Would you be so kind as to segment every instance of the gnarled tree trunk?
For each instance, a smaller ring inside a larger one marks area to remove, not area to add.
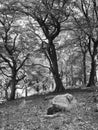
[[[49,45],[50,45],[48,49],[47,48],[48,55],[49,57],[47,58],[51,60],[49,60],[50,63],[51,71],[53,75],[54,79],[56,85],[55,92],[60,92],[65,90],[63,86],[62,79],[61,81],[60,75],[58,69],[57,57],[56,53],[55,44],[54,46],[53,41],[50,41]]]
[[[59,75],[55,75],[57,76],[54,75],[54,78],[56,86],[55,91],[56,92],[63,92],[65,90],[62,83],[61,79]]]

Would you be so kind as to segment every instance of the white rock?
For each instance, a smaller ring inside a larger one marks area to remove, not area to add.
[[[76,97],[74,97],[70,94],[66,93],[68,94],[60,95],[58,95],[54,97],[51,101],[52,105],[57,106],[55,107],[61,108],[65,110],[71,110],[71,109],[76,107],[77,105],[77,100],[74,98]]]

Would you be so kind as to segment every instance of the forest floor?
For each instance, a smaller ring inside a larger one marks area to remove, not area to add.
[[[41,95],[37,96],[33,96],[26,98],[22,98],[11,102],[11,101],[8,102],[0,105],[0,130],[98,130],[98,112],[96,112],[94,111],[95,107],[95,104],[93,100],[93,92],[73,92],[72,94],[74,95],[78,102],[78,104],[77,108],[69,112],[68,111],[60,113],[56,116],[50,117],[46,116],[46,111],[50,104],[50,99],[54,96],[51,94],[52,95],[43,96]]]

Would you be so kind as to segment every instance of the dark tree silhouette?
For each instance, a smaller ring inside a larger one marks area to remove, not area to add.
[[[67,1],[63,0],[64,1],[60,0],[59,1],[55,0],[40,0],[42,1],[36,0],[38,1],[26,2],[20,2],[21,4],[21,8],[19,7],[18,6],[17,10],[25,14],[28,16],[30,16],[33,20],[37,21],[40,26],[41,30],[42,29],[44,36],[45,34],[46,40],[47,41],[43,41],[41,50],[42,49],[50,64],[50,69],[52,73],[56,84],[56,88],[55,90],[56,92],[63,91],[64,89],[60,76],[58,68],[58,63],[57,59],[56,48],[54,43],[54,39],[58,36],[61,31],[62,25],[68,18],[69,14],[68,10],[68,6]],[[14,7],[13,8],[15,11],[16,9],[15,7]]]

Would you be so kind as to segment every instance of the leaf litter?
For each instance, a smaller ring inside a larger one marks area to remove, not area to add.
[[[95,112],[94,109],[96,105],[93,101],[93,93],[89,93],[83,92],[85,93],[73,93],[78,102],[78,104],[77,108],[69,112],[67,111],[62,113],[58,113],[57,115],[50,116],[50,117],[46,115],[47,108],[48,108],[50,104],[50,100],[44,100],[46,99],[42,97],[38,98],[40,97],[33,98],[33,96],[29,99],[28,100],[24,99],[21,99],[21,100],[8,103],[2,106],[0,106],[0,130],[98,130],[98,112]]]

